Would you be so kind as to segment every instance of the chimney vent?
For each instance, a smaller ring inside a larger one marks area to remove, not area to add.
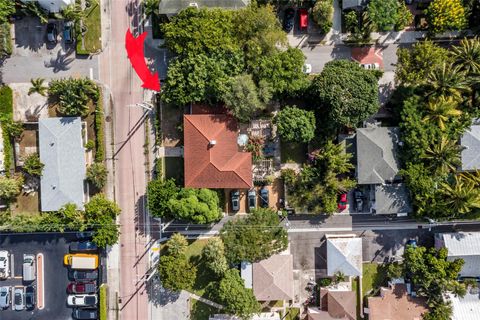
[[[212,146],[216,145],[217,141],[216,143],[216,140],[211,140],[209,144],[210,144],[210,146],[214,147]]]

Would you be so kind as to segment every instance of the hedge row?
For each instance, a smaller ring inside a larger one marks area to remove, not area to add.
[[[103,100],[103,96],[101,93],[97,102],[96,100],[95,115],[95,122],[94,126],[96,138],[96,145],[95,162],[103,162],[105,159],[105,144],[104,123]]]
[[[107,286],[106,284],[102,284],[100,287],[99,291],[100,308],[99,319],[102,320],[107,320],[107,310],[108,312],[107,303]]]
[[[9,134],[6,124],[13,121],[13,93],[11,88],[7,86],[2,86],[4,87],[0,87],[0,118],[2,130],[3,143],[4,161],[4,166],[7,176],[10,176],[10,169],[12,165],[13,151],[12,139]]]

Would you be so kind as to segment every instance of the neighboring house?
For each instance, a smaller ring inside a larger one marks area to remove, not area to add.
[[[480,169],[480,125],[472,125],[469,130],[465,132],[461,138],[461,146],[464,148],[461,152],[461,171],[474,171]]]
[[[371,211],[380,214],[395,214],[401,216],[408,215],[412,210],[409,192],[401,182],[401,178],[398,174],[400,166],[400,162],[398,156],[398,148],[401,143],[399,139],[399,128],[395,127],[369,127],[357,129],[356,135],[357,169],[357,180],[359,185],[364,185],[365,188],[370,190],[369,195],[370,205]]]
[[[356,293],[352,291],[346,291],[332,290],[324,288],[320,288],[320,308],[308,308],[308,320],[332,320],[336,319],[355,320],[357,319],[357,300]]]
[[[86,167],[84,143],[82,136],[82,125],[80,117],[63,117],[59,118],[39,119],[39,151],[40,159],[44,166],[41,181],[40,197],[41,203],[41,211],[54,211],[58,210],[67,203],[74,203],[79,209],[83,209],[85,192],[84,190],[86,171]]]
[[[270,258],[252,264],[247,262],[241,262],[241,276],[244,282],[246,288],[253,288],[254,295],[258,301],[277,301],[279,300],[288,301],[294,300],[293,262],[293,256],[290,254],[279,254],[271,256]]]
[[[258,314],[254,314],[250,319],[251,320],[281,320],[280,314],[277,312],[263,312]],[[220,314],[216,314],[214,315],[209,317],[209,320],[240,320],[242,319],[238,317],[233,315]]]
[[[250,0],[161,0],[159,6],[159,11],[160,15],[164,15],[169,18],[177,14],[184,9],[191,7],[198,8],[198,9],[205,8],[220,8],[230,10],[234,10],[244,8],[250,4]]]
[[[75,0],[20,0],[25,3],[30,2],[38,2],[40,6],[50,13],[56,13],[61,11],[67,6],[75,3]]]
[[[185,187],[196,188],[210,188],[223,189],[227,188],[238,189],[248,189],[253,187],[252,168],[252,157],[250,152],[242,152],[237,144],[238,134],[238,126],[236,121],[232,117],[220,114],[216,115],[208,114],[196,114],[194,115],[184,115],[184,163]]]
[[[439,249],[443,247],[447,248],[448,252],[447,260],[450,261],[460,258],[464,260],[464,264],[459,274],[462,277],[480,277],[480,232],[459,232],[457,233],[441,233],[435,234],[435,248]]]
[[[396,284],[389,288],[381,287],[380,290],[380,296],[374,297],[368,297],[368,320],[422,320],[422,314],[428,311],[428,308],[426,303],[426,299],[417,297],[412,297],[407,294],[407,289],[405,284]]]
[[[341,272],[347,276],[362,276],[362,239],[357,237],[354,235],[326,235],[327,255],[327,276],[334,276],[337,272]]]
[[[352,48],[351,55],[352,59],[362,65],[367,65],[371,66],[367,69],[378,69],[383,70],[384,68],[382,48],[378,48],[374,47],[365,46],[363,47],[356,47]]]
[[[451,302],[452,308],[452,313],[451,320],[478,320],[480,313],[480,303],[479,288],[470,288],[464,297],[460,297],[448,292],[446,300]]]

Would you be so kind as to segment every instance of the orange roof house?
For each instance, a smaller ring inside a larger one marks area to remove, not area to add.
[[[185,187],[198,188],[224,188],[247,189],[253,187],[252,176],[252,160],[251,153],[243,152],[239,151],[237,143],[238,133],[238,129],[237,122],[230,116],[223,114],[211,115],[213,114],[198,114],[196,115],[184,115],[184,141]]]

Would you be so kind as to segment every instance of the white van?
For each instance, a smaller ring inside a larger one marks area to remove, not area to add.
[[[25,282],[29,282],[34,281],[36,276],[35,263],[36,258],[34,254],[24,254],[23,257],[23,281]]]

